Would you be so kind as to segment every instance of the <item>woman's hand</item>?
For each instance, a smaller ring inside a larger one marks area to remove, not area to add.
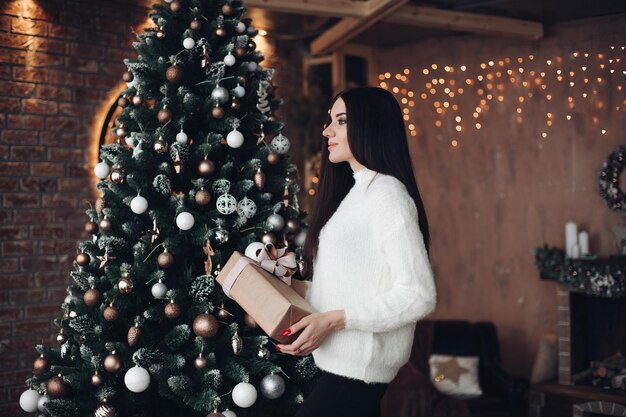
[[[345,327],[345,314],[343,310],[336,310],[322,313],[314,313],[302,319],[283,332],[285,336],[299,332],[302,332],[294,342],[288,345],[278,344],[277,348],[282,352],[293,355],[304,356],[308,355],[313,351],[318,348],[331,332],[341,330]]]

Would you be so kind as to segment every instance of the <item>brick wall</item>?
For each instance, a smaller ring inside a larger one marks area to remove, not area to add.
[[[24,388],[24,381],[30,374],[36,343],[55,343],[52,319],[61,314],[60,305],[65,296],[71,263],[76,253],[77,242],[88,237],[83,231],[87,201],[93,201],[88,149],[92,140],[93,117],[105,103],[110,91],[117,86],[124,67],[122,59],[134,53],[129,43],[134,39],[130,27],[137,29],[147,18],[147,9],[138,1],[5,0],[0,3],[0,190],[2,196],[0,202],[0,415],[5,416],[22,414],[16,402]]]

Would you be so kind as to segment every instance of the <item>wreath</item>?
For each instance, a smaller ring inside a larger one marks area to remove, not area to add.
[[[621,174],[626,167],[626,145],[619,145],[608,157],[604,163],[599,177],[600,193],[607,203],[608,207],[614,211],[621,213],[626,213],[626,194],[620,189],[619,180]]]

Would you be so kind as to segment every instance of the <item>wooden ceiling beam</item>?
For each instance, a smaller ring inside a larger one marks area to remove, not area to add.
[[[335,50],[348,42],[362,32],[387,16],[404,6],[409,0],[370,0],[366,2],[361,2],[368,5],[368,11],[367,15],[359,18],[349,17],[344,18],[317,38],[310,43],[310,53],[315,56]]]
[[[364,17],[368,15],[370,10],[369,1],[337,0],[245,0],[245,7],[257,7],[282,12],[297,14],[318,15],[338,17]]]
[[[439,9],[433,7],[406,5],[385,19],[385,23],[392,23],[424,27],[461,32],[465,32],[527,40],[537,40],[543,37],[543,25],[537,22],[475,13]]]

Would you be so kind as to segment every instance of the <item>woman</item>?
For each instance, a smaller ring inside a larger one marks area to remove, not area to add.
[[[416,322],[431,312],[436,304],[436,292],[427,252],[429,241],[427,219],[412,169],[401,110],[392,94],[383,89],[366,87],[345,90],[334,98],[329,121],[323,132],[324,140],[317,204],[312,213],[305,249],[305,274],[314,276],[306,298],[320,313],[312,314],[285,330],[285,335],[301,332],[293,344],[276,346],[284,353],[295,355],[313,354],[314,360],[323,373],[315,388],[299,409],[297,417],[365,417],[377,415],[381,397],[399,370],[409,359]]]

